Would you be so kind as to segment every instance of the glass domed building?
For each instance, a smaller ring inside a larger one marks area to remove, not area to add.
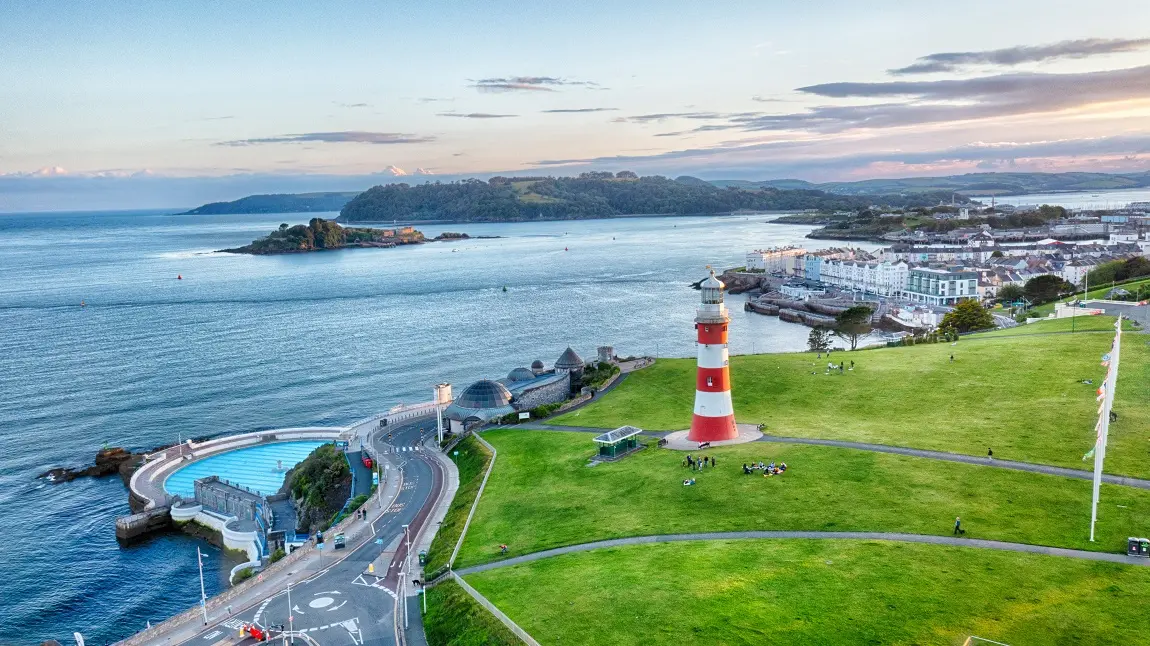
[[[512,402],[512,394],[505,385],[491,380],[480,380],[467,387],[458,398],[444,410],[445,418],[466,427],[476,423],[485,423],[490,420],[515,412]],[[453,422],[452,428],[456,428]]]

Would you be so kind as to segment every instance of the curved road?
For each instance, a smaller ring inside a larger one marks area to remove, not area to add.
[[[1039,554],[1086,560],[1102,561],[1150,567],[1150,559],[1105,552],[1098,552],[980,539],[971,539],[947,536],[873,532],[764,531],[737,531],[731,532],[698,533],[642,536],[597,541],[551,549],[484,564],[455,570],[461,576],[506,567],[566,554],[627,545],[690,541],[754,539],[843,539],[905,542],[967,547]]]
[[[401,564],[407,552],[403,526],[408,524],[413,544],[440,494],[444,479],[437,462],[425,454],[421,440],[434,430],[434,418],[421,418],[413,421],[373,432],[368,439],[374,456],[400,468],[402,485],[393,503],[372,520],[373,535],[357,547],[349,544],[349,551],[334,565],[321,566],[317,574],[291,587],[289,607],[287,590],[283,590],[235,612],[230,618],[214,622],[183,643],[199,646],[230,646],[236,644],[256,644],[254,639],[238,640],[236,635],[242,623],[255,621],[264,626],[288,625],[290,616],[292,627],[323,646],[395,646],[395,612]],[[367,566],[389,548],[396,551],[390,569],[369,574]],[[331,545],[325,545],[324,556],[332,556]],[[367,506],[376,509],[372,499]]]

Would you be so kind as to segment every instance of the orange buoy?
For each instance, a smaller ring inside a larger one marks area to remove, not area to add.
[[[178,275],[177,278],[178,280],[182,280],[182,275]]]

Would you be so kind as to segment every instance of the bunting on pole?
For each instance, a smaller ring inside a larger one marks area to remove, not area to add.
[[[1110,352],[1102,356],[1101,364],[1108,369],[1102,385],[1096,391],[1096,401],[1100,403],[1098,411],[1098,419],[1095,426],[1096,440],[1093,447],[1084,455],[1083,460],[1094,458],[1093,490],[1090,532],[1090,541],[1094,540],[1102,472],[1108,436],[1108,430],[1118,374],[1123,317],[1119,316],[1115,324],[1116,331]]]

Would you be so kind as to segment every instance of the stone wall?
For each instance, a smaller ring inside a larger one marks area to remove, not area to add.
[[[563,379],[521,393],[513,404],[517,410],[528,410],[546,404],[562,402],[569,398],[571,382],[570,374],[566,374]]]

